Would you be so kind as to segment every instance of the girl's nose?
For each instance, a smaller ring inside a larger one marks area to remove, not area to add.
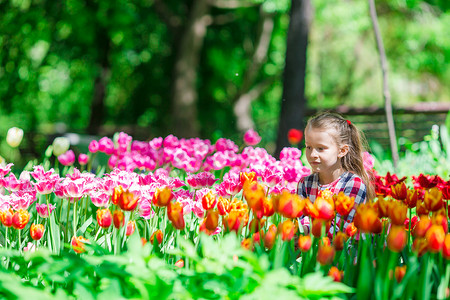
[[[318,157],[318,153],[314,148],[311,152],[311,157],[315,158]]]

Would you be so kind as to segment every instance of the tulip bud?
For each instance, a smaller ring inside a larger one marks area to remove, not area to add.
[[[210,230],[214,230],[217,228],[218,224],[219,214],[217,210],[209,210],[206,212],[205,225],[206,229]]]
[[[220,215],[225,215],[229,212],[231,207],[230,206],[230,201],[223,197],[218,197],[217,208],[218,210]]]
[[[290,241],[293,237],[295,233],[296,229],[294,224],[289,218],[279,225],[279,231],[281,232],[283,241]]]
[[[40,240],[42,237],[44,233],[45,229],[43,225],[44,224],[32,224],[30,228],[30,236],[31,236],[33,240]]]
[[[92,140],[89,144],[88,148],[90,153],[96,153],[99,149],[99,145],[98,141],[94,140]]]
[[[324,245],[319,244],[319,246],[317,256],[317,261],[322,265],[328,265],[332,263],[335,255],[335,249],[333,246],[327,245],[322,244]]]
[[[332,277],[334,282],[341,282],[343,277],[343,271],[339,271],[339,269],[337,267],[333,266],[329,269],[328,276]]]
[[[300,142],[303,136],[303,132],[297,129],[291,128],[288,132],[288,140],[291,145],[298,145]]]
[[[346,234],[340,231],[338,231],[335,236],[334,239],[333,243],[335,247],[336,251],[340,251],[344,249],[344,243],[348,240],[349,236]]]
[[[209,210],[214,208],[217,201],[216,199],[216,195],[211,191],[210,191],[202,197],[202,205],[205,210]]]
[[[181,203],[179,202],[169,202],[167,213],[168,218],[172,223],[175,228],[181,230],[185,228],[185,223],[183,215],[183,207]]]
[[[90,241],[81,236],[75,237],[77,236],[74,236],[71,241],[71,243],[72,247],[75,252],[80,254],[85,252],[85,244],[89,242]]]
[[[261,141],[261,137],[259,135],[255,130],[251,129],[250,129],[246,131],[243,138],[245,143],[250,146],[253,146],[257,144]]]
[[[300,235],[298,240],[298,244],[299,248],[302,252],[306,252],[310,250],[312,243],[311,236],[309,235]]]
[[[273,224],[271,224],[268,229],[264,236],[264,245],[268,250],[272,249],[273,245],[274,245],[277,234],[277,229],[275,225]]]
[[[128,221],[126,229],[126,236],[130,236],[134,233],[136,225],[135,221]]]
[[[342,192],[338,193],[340,194],[334,196],[333,198],[334,198],[336,210],[340,215],[344,217],[348,215],[353,207],[354,205],[354,197],[350,197],[346,195]]]
[[[407,240],[407,235],[405,230],[403,226],[402,226],[395,225],[390,228],[390,231],[387,238],[387,243],[388,247],[391,251],[398,252],[402,251],[405,246],[406,246]]]
[[[70,146],[70,142],[68,138],[64,137],[59,137],[55,138],[52,145],[53,147],[53,154],[57,157],[63,154],[68,151]]]
[[[402,265],[404,266],[397,266],[395,269],[395,278],[398,283],[400,283],[401,282],[403,278],[406,273],[406,265]]]
[[[131,211],[135,209],[137,207],[138,203],[139,197],[136,197],[133,192],[131,192],[128,190],[126,190],[120,195],[118,200],[118,204],[121,209],[125,211]]]
[[[425,192],[424,201],[425,207],[430,211],[436,211],[443,207],[443,203],[444,205],[443,199],[443,195],[439,188],[435,187]]]
[[[176,267],[183,268],[184,266],[184,261],[183,259],[179,259],[175,264]]]
[[[151,235],[150,240],[151,244],[155,243],[154,242],[155,237],[156,239],[159,245],[160,244],[161,244],[163,239],[163,235],[162,231],[158,229],[159,230],[157,230]]]
[[[115,210],[113,214],[113,223],[115,228],[119,229],[124,226],[125,222],[124,216],[123,212],[119,210]]]
[[[345,229],[345,233],[350,237],[352,237],[357,233],[357,229],[354,224],[353,222],[351,223],[349,223]]]
[[[251,238],[245,238],[247,239],[243,239],[241,243],[241,247],[244,249],[248,250],[252,250],[253,246],[253,243]]]
[[[113,204],[117,205],[120,197],[124,191],[122,186],[120,185],[114,188],[111,200],[112,200]]]
[[[442,249],[444,245],[445,235],[444,229],[439,225],[432,225],[428,230],[426,233],[425,237],[428,242],[428,247],[431,252],[438,252]]]
[[[79,164],[83,166],[87,164],[89,160],[89,156],[85,154],[81,153],[83,154],[79,154],[78,159]]]
[[[426,253],[428,249],[428,243],[426,239],[424,238],[419,238],[421,237],[414,239],[414,241],[412,247],[413,252],[417,253],[417,254],[419,257]]]
[[[445,259],[450,260],[450,234],[448,234],[445,236],[444,243],[442,253],[442,254]]]
[[[7,144],[12,147],[15,148],[19,146],[23,138],[23,135],[24,133],[22,129],[15,127],[13,127],[8,130],[6,140]]]
[[[1,209],[0,214],[0,218],[3,225],[7,227],[11,227],[12,225],[13,211],[10,209],[2,211]]]
[[[12,219],[12,224],[13,228],[18,229],[23,229],[27,224],[29,220],[30,216],[29,212],[25,210],[21,209],[20,209],[14,213]]]
[[[112,217],[111,213],[109,209],[98,209],[97,212],[97,221],[100,227],[104,228],[108,228],[111,226],[112,222]]]
[[[152,202],[155,205],[159,207],[165,207],[169,205],[169,203],[174,197],[171,189],[167,187],[163,187],[165,188],[156,188],[156,189],[153,195]]]
[[[422,216],[418,222],[417,223],[414,229],[414,237],[425,237],[425,235],[428,230],[431,226],[432,224],[431,219],[427,216]]]

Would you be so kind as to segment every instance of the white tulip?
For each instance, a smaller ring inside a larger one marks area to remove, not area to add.
[[[53,154],[57,157],[62,154],[68,151],[70,146],[70,142],[68,138],[64,137],[59,137],[55,138],[52,145],[53,145]]]
[[[19,146],[23,138],[23,135],[24,133],[22,129],[15,127],[13,127],[8,130],[6,140],[9,146],[13,147],[14,148]]]

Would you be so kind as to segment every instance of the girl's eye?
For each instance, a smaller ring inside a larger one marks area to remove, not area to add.
[[[319,151],[323,151],[325,149],[321,147],[318,148]]]

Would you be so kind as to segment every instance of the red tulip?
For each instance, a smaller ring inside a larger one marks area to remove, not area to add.
[[[113,214],[113,223],[115,228],[119,229],[124,226],[125,222],[124,216],[123,212],[119,210],[115,210]]]
[[[268,250],[272,249],[273,245],[274,245],[277,234],[277,229],[275,225],[273,224],[271,224],[268,229],[264,236],[264,245]]]
[[[159,245],[160,244],[161,244],[163,239],[163,235],[162,231],[158,229],[159,230],[157,230],[151,235],[150,240],[151,244],[153,244],[155,237],[156,239]]]
[[[112,222],[112,217],[111,213],[109,209],[98,209],[96,219],[97,217],[97,221],[100,227],[104,228],[108,228],[111,226]]]
[[[156,189],[153,195],[152,202],[155,205],[159,207],[165,207],[169,205],[169,203],[174,197],[171,189],[167,187],[163,187],[165,188],[156,188]]]
[[[13,228],[18,229],[22,229],[28,224],[30,216],[29,212],[26,210],[20,209],[14,213],[12,217],[12,224]]]
[[[136,226],[136,225],[135,221],[128,221],[126,229],[126,236],[130,236],[134,233]]]
[[[44,233],[45,229],[43,224],[32,224],[30,228],[30,236],[31,236],[33,240],[40,240],[42,237]]]

